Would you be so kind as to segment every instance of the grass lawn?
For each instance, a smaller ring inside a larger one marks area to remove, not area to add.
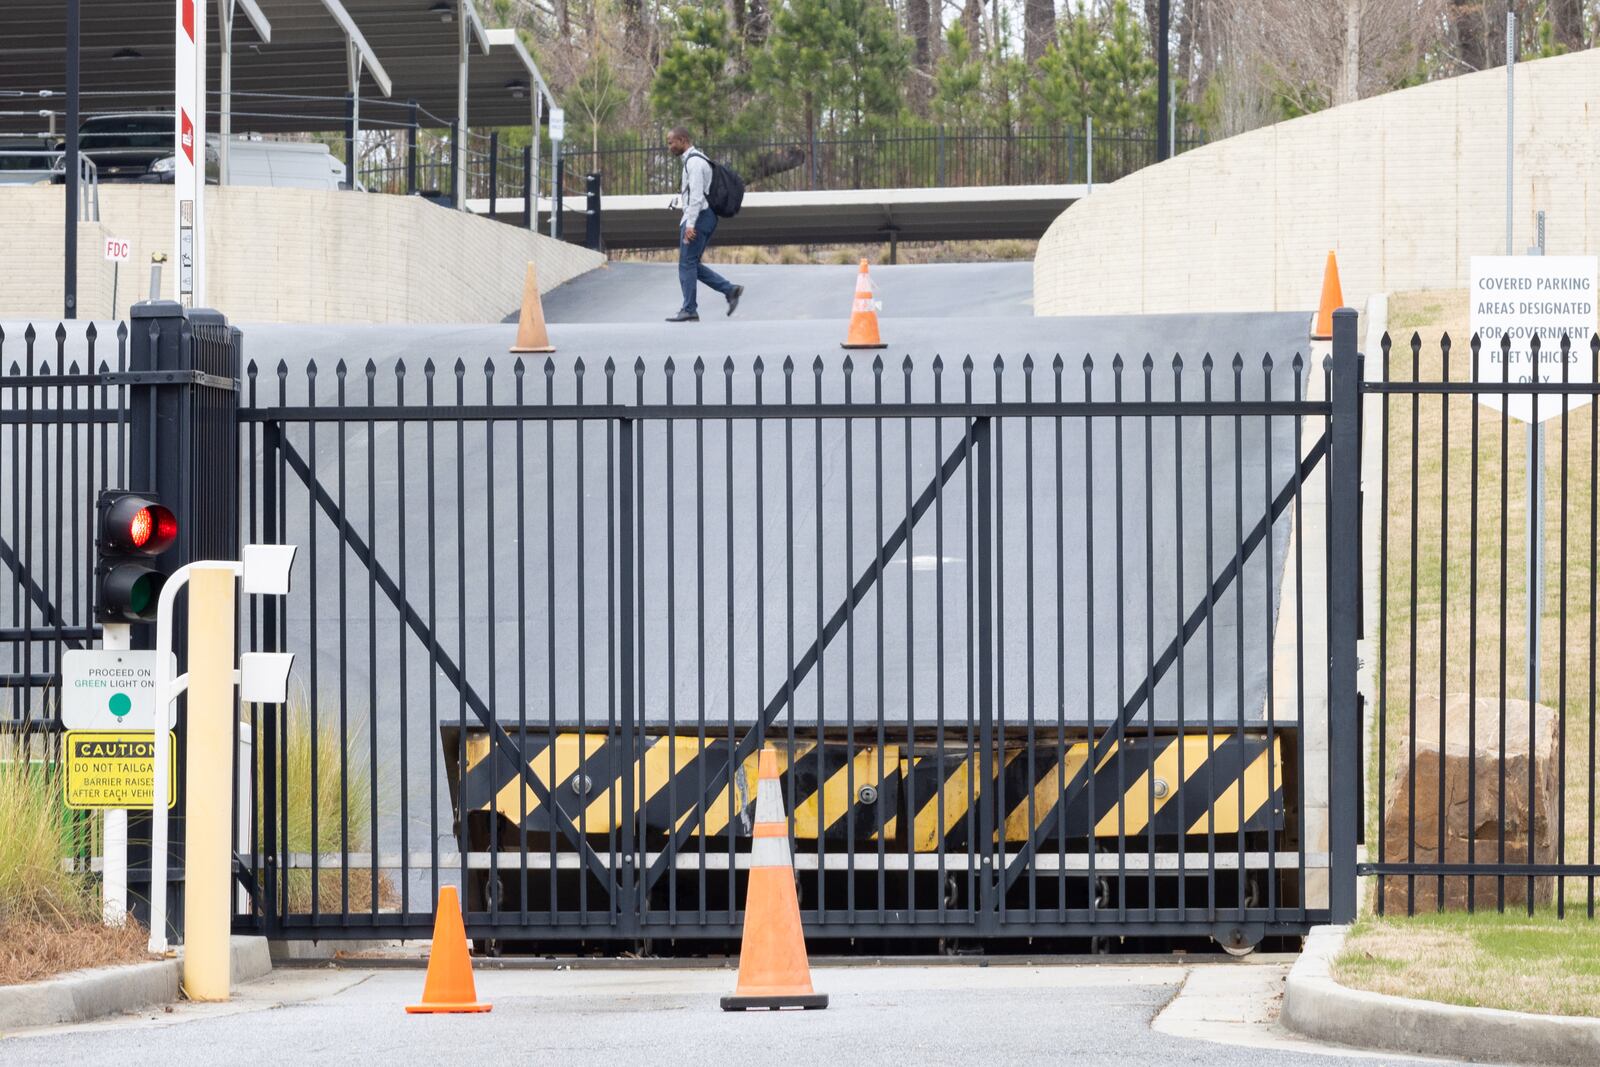
[[[1401,764],[1412,702],[1466,691],[1474,678],[1478,697],[1526,698],[1526,464],[1527,424],[1510,421],[1468,396],[1394,396],[1387,401],[1387,501],[1368,488],[1368,505],[1384,507],[1385,595],[1378,680],[1385,790]],[[1597,839],[1594,737],[1596,557],[1593,497],[1597,445],[1594,406],[1545,422],[1545,565],[1542,603],[1541,702],[1557,708],[1564,810],[1553,814],[1564,861],[1595,863]],[[1460,291],[1397,293],[1390,300],[1389,332],[1395,341],[1387,372],[1390,380],[1471,381],[1472,372],[1466,291]],[[1587,878],[1567,878],[1561,896],[1568,907],[1589,911],[1595,888]],[[1368,804],[1368,849],[1377,859],[1380,804]],[[1369,795],[1382,797],[1375,758],[1369,761]],[[1454,342],[1447,367],[1438,342],[1446,331]],[[1414,363],[1410,343],[1414,331],[1423,341]],[[1369,368],[1382,354],[1368,352]],[[1590,358],[1586,339],[1579,359]],[[1370,416],[1386,416],[1382,403]]]
[[[1600,926],[1574,917],[1562,920],[1543,910],[1532,919],[1522,914],[1461,914],[1423,915],[1408,919],[1364,919],[1356,924],[1333,968],[1333,977],[1342,984],[1382,993],[1460,1005],[1574,1016],[1600,1016]]]

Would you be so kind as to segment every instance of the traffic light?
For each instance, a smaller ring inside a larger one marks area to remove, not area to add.
[[[102,491],[97,504],[96,621],[122,623],[151,621],[155,617],[159,595],[167,575],[152,561],[172,546],[178,535],[178,524],[174,513],[151,497],[120,490]]]

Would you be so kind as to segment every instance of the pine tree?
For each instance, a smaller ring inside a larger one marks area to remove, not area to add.
[[[891,125],[900,118],[903,106],[903,92],[911,66],[912,46],[899,30],[895,15],[883,0],[833,0],[839,22],[844,30],[842,69],[835,106],[849,114],[850,128],[858,131],[868,126]]]
[[[1155,62],[1149,51],[1147,34],[1125,0],[1116,0],[1099,20],[1087,12],[1081,0],[1076,9],[1064,15],[1055,41],[1040,59],[1030,83],[1027,113],[1034,123],[1077,129],[1090,115],[1099,129],[1122,131],[1140,130],[1153,123],[1157,95]]]
[[[1039,125],[1064,127],[1070,130],[1082,129],[1085,119],[1095,107],[1101,73],[1100,38],[1099,28],[1087,13],[1080,0],[1077,9],[1063,14],[1056,39],[1039,59],[1030,86],[1028,113],[1031,121]]]
[[[727,132],[733,123],[745,82],[734,66],[738,44],[725,9],[718,3],[700,7],[683,7],[677,12],[675,29],[658,65],[649,96],[657,116],[667,123],[687,123],[696,138],[709,141]]]
[[[932,109],[934,120],[945,125],[968,126],[980,124],[985,116],[986,107],[982,96],[983,68],[964,28],[957,21],[947,28],[945,34],[945,50],[935,70]]]
[[[1153,121],[1157,99],[1157,67],[1149,48],[1149,34],[1130,10],[1127,0],[1115,0],[1107,19],[1100,51],[1100,76],[1095,107],[1096,122],[1104,122],[1109,128],[1122,131],[1144,128]]]
[[[899,116],[903,105],[902,92],[910,67],[911,47],[897,28],[895,16],[882,0],[787,0],[775,15],[768,46],[755,65],[757,81],[773,99],[779,113],[797,117],[810,140],[822,126],[840,133],[893,123]]]

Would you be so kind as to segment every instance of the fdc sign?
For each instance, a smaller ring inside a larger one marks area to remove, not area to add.
[[[1594,379],[1590,340],[1596,329],[1597,256],[1476,256],[1471,258],[1470,328],[1482,341],[1475,373],[1479,383],[1591,383]],[[1510,396],[1508,414],[1523,421],[1542,421],[1591,402],[1591,395],[1560,396]],[[1500,411],[1508,398],[1487,392],[1478,398],[1485,405]],[[1563,334],[1571,343],[1564,369],[1560,350]],[[1531,342],[1536,335],[1540,341],[1538,367],[1534,367]],[[1510,338],[1509,359],[1502,360],[1502,338]]]

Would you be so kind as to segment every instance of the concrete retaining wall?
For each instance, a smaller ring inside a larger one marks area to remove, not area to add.
[[[1349,104],[1208,145],[1105,186],[1063,212],[1042,239],[1035,261],[1035,311],[1039,315],[1312,309],[1316,306],[1326,252],[1338,252],[1346,304],[1358,307],[1375,292],[1422,288],[1466,288],[1470,255],[1505,252],[1505,73],[1503,69],[1458,77]],[[1600,244],[1600,204],[1593,164],[1600,154],[1600,50],[1516,64],[1515,252],[1533,244],[1536,210],[1547,211],[1549,254],[1590,253]]]
[[[536,262],[542,292],[604,263],[602,255],[514,227],[442,208],[419,198],[289,189],[226,187],[207,189],[207,289],[204,302],[239,322],[497,322],[519,307],[526,261]],[[121,271],[116,313],[125,315],[129,301],[147,295],[150,255],[157,251],[169,255],[163,274],[164,296],[174,298],[171,188],[158,186],[108,185],[100,188],[100,223],[79,224],[79,317],[112,318],[112,266],[102,255],[106,235],[130,240],[132,259]],[[63,295],[61,186],[0,187],[0,217],[5,219],[4,255],[0,257],[0,318],[54,317],[60,315]]]

